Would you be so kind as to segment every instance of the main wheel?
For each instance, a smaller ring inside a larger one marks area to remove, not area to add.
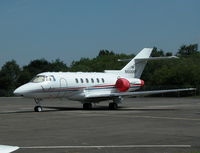
[[[42,112],[42,107],[40,106],[35,106],[34,109],[35,112]]]
[[[92,109],[92,104],[90,103],[84,103],[83,106],[84,111],[85,110],[89,110]]]
[[[114,110],[118,109],[118,104],[113,102],[111,103],[109,103],[109,109]]]

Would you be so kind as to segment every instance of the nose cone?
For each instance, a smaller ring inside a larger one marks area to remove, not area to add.
[[[32,88],[31,84],[30,83],[26,83],[28,84],[25,84],[17,88],[13,93],[18,96],[25,96],[29,93]]]
[[[18,96],[22,96],[30,98],[32,98],[36,96],[38,95],[36,94],[40,94],[39,90],[40,91],[42,90],[41,85],[41,84],[32,83],[28,83],[26,84],[25,84],[17,88],[13,93]]]
[[[16,90],[15,89],[13,93],[17,96],[23,96],[24,92],[25,92],[22,86],[18,87]]]

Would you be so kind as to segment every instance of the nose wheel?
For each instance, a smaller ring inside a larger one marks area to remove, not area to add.
[[[41,105],[40,104],[41,99],[36,99],[35,97],[34,101],[35,99],[36,106],[34,107],[34,111],[37,112],[42,112],[42,110],[43,110]]]
[[[42,112],[42,107],[40,106],[35,106],[34,109],[35,112]]]

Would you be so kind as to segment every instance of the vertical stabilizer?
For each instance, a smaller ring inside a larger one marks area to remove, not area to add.
[[[137,54],[121,71],[123,73],[124,73],[130,77],[139,78],[140,78],[147,62],[147,60],[150,56],[153,49],[151,48],[145,48]]]

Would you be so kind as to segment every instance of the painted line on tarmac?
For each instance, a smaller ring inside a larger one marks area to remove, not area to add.
[[[85,149],[94,148],[191,148],[191,145],[106,145],[108,146],[104,145],[99,145],[101,146],[36,146],[22,147],[19,148],[23,149],[74,149],[87,148]]]
[[[193,121],[200,121],[200,118],[188,118],[178,117],[174,117],[160,116],[156,116],[142,115],[126,115],[116,116],[112,115],[115,117],[118,117],[123,118],[121,117],[130,118],[142,118],[157,119],[161,119],[174,120],[178,120]],[[111,116],[109,115],[103,115],[106,116]]]
[[[159,116],[161,117],[157,116],[144,116],[140,115],[142,116],[138,116],[132,115],[134,116],[129,116],[127,117],[131,117],[135,118],[133,117],[138,118],[145,118],[158,119],[163,119],[176,120],[181,120],[194,121],[200,121],[200,118],[186,118],[172,117],[167,117]]]

